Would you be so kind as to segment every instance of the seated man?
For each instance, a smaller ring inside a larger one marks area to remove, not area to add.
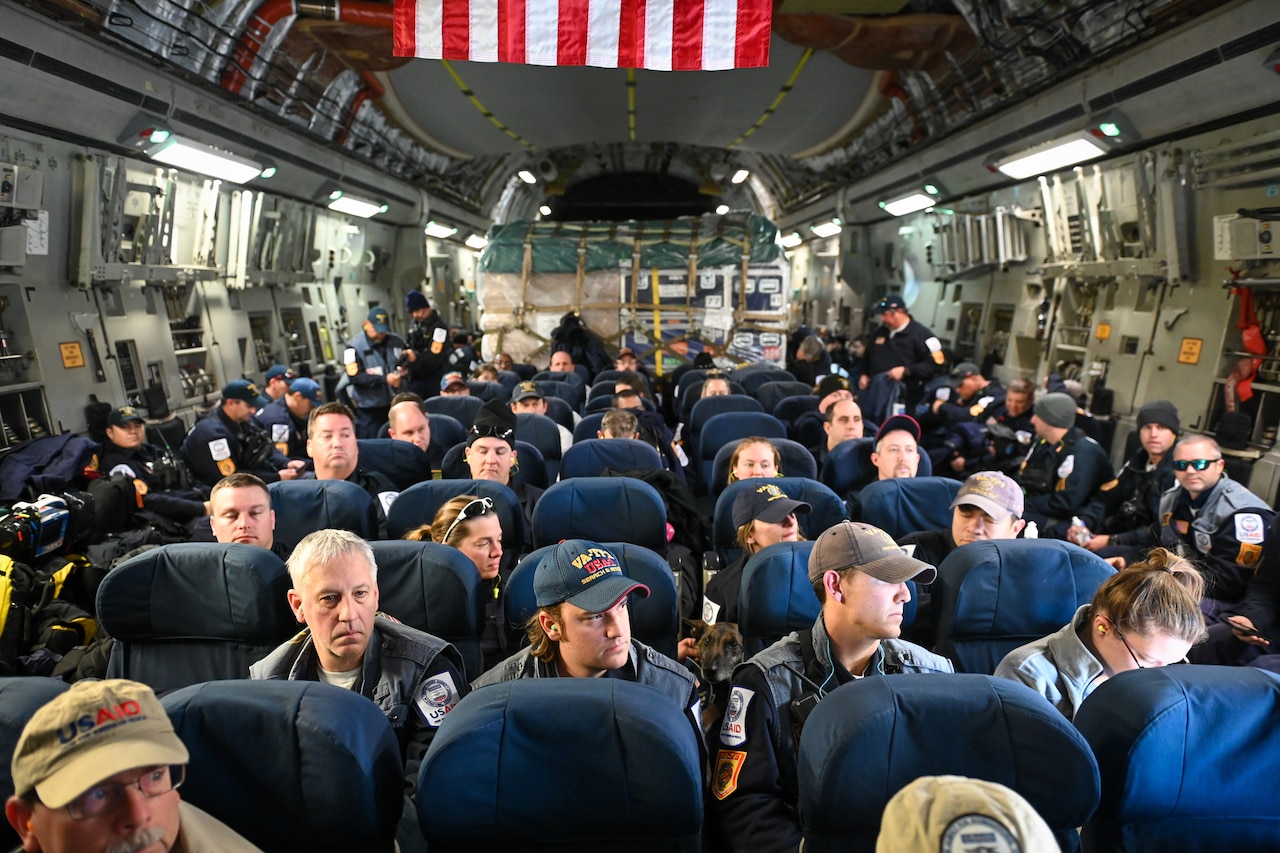
[[[440,392],[441,396],[471,396],[470,390],[465,378],[461,372],[451,372],[446,374],[441,380],[440,387]]]
[[[467,435],[464,459],[469,468],[472,479],[492,481],[508,487],[515,493],[522,506],[525,518],[525,548],[532,551],[532,521],[534,506],[543,493],[542,489],[511,477],[512,470],[517,461],[517,452],[515,448],[517,417],[503,401],[495,399],[485,403],[478,412],[474,423]]]
[[[1177,410],[1170,401],[1154,401],[1143,406],[1136,417],[1140,444],[1114,480],[1104,484],[1078,515],[1083,525],[1073,525],[1068,531],[1067,538],[1105,557],[1121,556],[1128,562],[1137,562],[1157,541],[1160,498],[1164,492],[1176,485],[1170,452],[1178,437],[1180,422]]]
[[[828,407],[822,425],[825,435],[824,442],[810,449],[820,469],[828,454],[843,442],[864,437],[865,424],[861,410],[855,401],[851,397],[834,400]]]
[[[515,364],[513,357],[509,353],[503,352],[498,352],[494,359],[494,365],[500,371],[514,372]]]
[[[545,396],[537,384],[532,381],[518,383],[511,398],[510,407],[517,414],[535,414],[547,416],[548,406]],[[560,440],[562,454],[567,451],[573,445],[573,434],[561,424],[556,424]]]
[[[664,468],[676,474],[682,483],[687,483],[684,466],[688,464],[688,459],[684,452],[675,442],[673,435],[660,414],[645,408],[641,388],[624,384],[624,380],[620,379],[615,384],[615,393],[613,399],[613,407],[631,412],[638,420],[638,439],[655,448],[662,459]]]
[[[263,393],[259,395],[258,404],[259,411],[281,398],[287,393],[291,382],[298,377],[286,364],[274,364],[265,373]]]
[[[385,514],[399,492],[391,481],[383,474],[360,467],[354,414],[342,403],[330,402],[314,410],[309,420],[307,450],[315,465],[314,478],[321,480],[344,480],[357,484],[374,498],[379,511],[380,538],[385,538]]]
[[[922,428],[929,437],[927,444],[936,467],[946,465],[955,475],[974,470],[986,455],[988,441],[984,430],[980,426],[988,410],[1004,400],[1006,392],[998,381],[984,377],[978,366],[970,362],[961,362],[951,373],[952,385],[945,385],[935,390],[933,400],[928,402],[928,412],[921,420]]]
[[[330,529],[310,533],[297,545],[287,564],[293,588],[288,591],[288,603],[305,630],[250,667],[251,679],[318,681],[352,690],[374,701],[392,723],[405,765],[406,795],[413,796],[420,762],[445,716],[468,691],[462,657],[451,644],[378,612],[379,594],[376,562],[368,543],[350,532]],[[406,806],[406,815],[412,816],[411,806]]]
[[[1031,419],[1033,415],[1032,407],[1035,396],[1035,385],[1023,377],[1010,382],[1003,401],[994,401],[980,417],[990,437],[989,455],[980,460],[966,459],[966,464],[976,464],[980,467],[1000,470],[1013,474],[1035,440],[1035,431]]]
[[[428,454],[432,470],[439,471],[442,467],[444,454],[446,449],[433,442],[429,419],[423,411],[421,400],[416,394],[400,394],[393,399],[388,415],[388,435],[393,440],[410,442]]]
[[[575,373],[575,366],[574,361],[570,353],[564,350],[557,350],[552,354],[548,370],[549,372]]]
[[[715,372],[706,374],[700,393],[699,399],[718,396],[729,396],[732,392],[729,382],[728,376],[719,372]]]
[[[210,487],[223,477],[242,471],[254,474],[266,482],[297,479],[305,464],[302,460],[291,460],[274,448],[266,430],[254,420],[258,395],[257,388],[248,380],[238,379],[230,382],[222,389],[220,402],[211,412],[196,423],[182,443],[182,454],[195,477]]]
[[[525,626],[531,644],[476,679],[473,688],[524,678],[546,677],[619,678],[653,687],[682,705],[701,745],[702,741],[696,681],[687,668],[631,637],[628,603],[633,591],[647,598],[650,589],[625,575],[615,555],[597,543],[576,539],[560,542],[541,559],[534,572],[535,603],[539,609]]]
[[[615,361],[615,369],[622,371],[637,371],[639,368],[639,362],[635,353],[631,348],[623,347],[619,351]]]
[[[282,396],[258,411],[255,417],[269,431],[271,439],[277,450],[286,456],[295,459],[306,459],[306,434],[309,415],[315,407],[321,405],[320,385],[311,378],[295,378]]]
[[[1114,471],[1106,452],[1075,425],[1076,403],[1068,394],[1050,393],[1035,402],[1032,422],[1038,439],[1023,464],[1019,479],[1025,491],[1025,518],[1035,522],[1043,536],[1064,538],[1073,517],[1078,515],[1101,486],[1114,478]]]
[[[638,421],[634,413],[623,409],[614,408],[607,411],[601,421],[601,427],[597,432],[597,437],[603,439],[627,439],[636,440],[638,436]]]
[[[1218,617],[1224,621],[1209,626],[1206,640],[1194,647],[1189,655],[1190,662],[1226,665],[1252,665],[1280,675],[1280,515],[1272,520],[1267,533],[1261,561],[1254,576],[1249,582],[1244,598],[1239,604],[1219,611]]]
[[[911,596],[905,581],[931,582],[937,574],[933,567],[909,557],[886,533],[870,525],[845,520],[820,534],[810,554],[808,575],[823,608],[812,628],[791,634],[737,667],[719,739],[708,818],[716,821],[731,850],[796,850],[802,838],[796,808],[798,789],[796,755],[804,719],[826,692],[860,678],[904,673],[954,672],[951,662],[899,638],[904,606]]]
[[[38,710],[24,726],[12,758],[14,793],[5,803],[6,818],[21,838],[23,851],[51,853],[86,853],[90,851],[222,851],[240,853],[259,849],[206,813],[182,800],[177,790],[185,778],[190,753],[175,732],[167,714],[149,686],[128,680],[81,680]]]
[[[1266,502],[1226,474],[1221,450],[1215,440],[1207,436],[1193,435],[1182,439],[1172,449],[1172,464],[1178,487],[1164,493],[1160,502],[1160,544],[1167,548],[1180,550],[1204,576],[1206,586],[1201,610],[1214,622],[1222,610],[1234,610],[1245,596],[1247,586],[1261,563],[1266,532],[1277,515]],[[1114,558],[1121,568],[1123,558]]]
[[[213,487],[210,498],[212,532],[217,541],[226,544],[234,543],[255,545],[271,551],[286,560],[289,555],[282,544],[274,541],[275,516],[267,485],[254,475],[241,472],[225,477]]]
[[[850,518],[859,518],[861,511],[860,494],[863,488],[872,482],[891,479],[916,477],[918,471],[920,427],[913,417],[905,415],[896,415],[887,419],[877,432],[870,460],[874,469],[874,475],[855,485],[845,496],[847,511]]]
[[[788,425],[788,434],[807,446],[814,454],[820,469],[822,460],[819,454],[819,450],[825,442],[823,431],[831,407],[837,402],[844,400],[854,400],[849,380],[843,376],[827,375],[815,387],[813,395],[818,398],[817,409],[803,412]]]
[[[98,468],[107,477],[122,473],[133,480],[142,508],[175,522],[188,523],[208,514],[209,506],[201,489],[180,487],[181,480],[190,478],[185,471],[177,470],[183,463],[180,459],[146,443],[144,420],[132,406],[121,406],[110,411]]]

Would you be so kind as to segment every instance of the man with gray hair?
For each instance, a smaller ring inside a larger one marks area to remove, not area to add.
[[[287,563],[293,588],[288,591],[289,605],[305,629],[249,668],[253,679],[319,681],[355,691],[375,702],[391,722],[399,741],[410,785],[416,780],[418,765],[445,716],[469,689],[461,656],[451,644],[378,613],[379,594],[376,565],[371,547],[361,538],[344,530],[324,529],[309,534],[297,545]]]

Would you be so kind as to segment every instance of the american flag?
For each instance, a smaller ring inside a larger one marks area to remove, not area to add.
[[[544,65],[615,67],[660,70],[716,70],[768,66],[772,0],[394,0],[394,52],[396,56]]]

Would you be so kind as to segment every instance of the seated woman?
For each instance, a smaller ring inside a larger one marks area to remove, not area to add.
[[[726,568],[716,573],[706,587],[702,619],[711,625],[717,622],[738,622],[738,596],[745,564],[751,556],[764,548],[779,542],[803,541],[804,537],[799,528],[796,513],[807,513],[811,511],[811,504],[791,499],[776,485],[763,481],[753,488],[746,488],[735,497],[732,513],[733,524],[737,529],[737,541],[744,553]]]
[[[730,459],[728,481],[730,483],[752,478],[773,477],[783,476],[781,469],[781,456],[779,451],[766,437],[752,436],[743,439],[739,442]]]
[[[1097,591],[1091,604],[1079,607],[1071,623],[1051,635],[1013,650],[999,663],[994,675],[1022,682],[1041,693],[1071,720],[1081,704],[1099,684],[1119,672],[1183,662],[1192,645],[1204,638],[1205,623],[1199,604],[1205,581],[1189,561],[1164,548],[1154,548],[1143,562],[1132,564],[1107,579]]]
[[[500,380],[498,369],[493,364],[480,364],[473,373],[472,378],[479,381],[499,382]]]
[[[455,548],[471,559],[480,577],[482,599],[485,603],[485,623],[481,637],[481,649],[486,671],[506,656],[506,636],[503,624],[500,566],[503,550],[502,544],[503,532],[491,498],[465,495],[451,499],[441,506],[430,525],[423,525],[407,533],[404,538],[409,540],[438,542]]]

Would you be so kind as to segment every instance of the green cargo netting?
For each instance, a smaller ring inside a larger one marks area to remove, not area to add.
[[[488,235],[488,244],[480,256],[480,271],[495,273],[522,273],[525,245],[532,238],[532,273],[573,273],[577,271],[580,245],[585,249],[584,271],[615,269],[621,264],[632,264],[634,247],[639,243],[641,268],[683,269],[688,267],[692,237],[696,231],[697,267],[702,268],[741,265],[744,245],[749,246],[751,263],[765,263],[775,261],[782,251],[776,241],[778,228],[768,219],[752,214],[652,222],[598,223],[561,223],[520,221],[492,228]]]

